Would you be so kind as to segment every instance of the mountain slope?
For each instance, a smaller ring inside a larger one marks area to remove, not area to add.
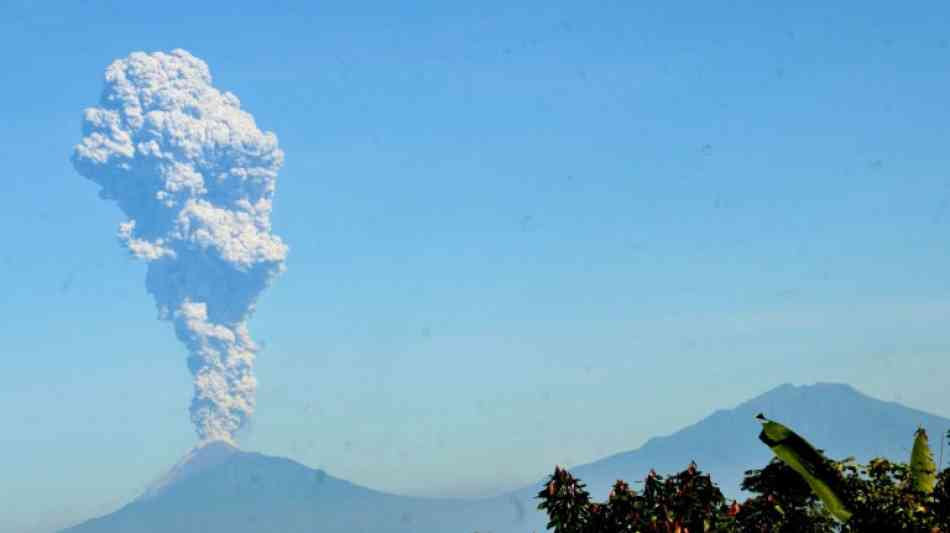
[[[239,449],[228,443],[221,441],[213,441],[195,447],[178,463],[174,466],[161,478],[150,486],[140,498],[140,500],[148,500],[160,496],[181,482],[211,468],[215,467],[227,461],[236,453],[240,453]]]
[[[163,487],[161,491],[144,496],[113,514],[86,522],[64,531],[71,533],[236,533],[279,532],[283,533],[348,532],[384,533],[458,531],[457,524],[482,523],[497,530],[522,518],[524,511],[502,501],[412,498],[375,491],[309,468],[291,460],[235,450],[225,461]]]
[[[416,498],[379,492],[331,476],[321,470],[313,470],[290,460],[219,447],[187,458],[148,494],[113,514],[67,529],[64,533],[350,533],[471,533],[477,531],[499,533],[525,533],[545,531],[546,515],[536,509],[544,478],[532,485],[495,498],[475,500]],[[852,455],[862,462],[876,455],[906,461],[917,425],[925,426],[935,444],[950,426],[948,419],[867,396],[846,385],[818,384],[809,386],[783,385],[728,410],[719,410],[704,419],[669,436],[653,438],[637,450],[619,453],[586,465],[569,467],[570,472],[583,481],[595,500],[604,500],[615,479],[625,479],[634,489],[652,467],[662,474],[678,472],[693,460],[716,481],[727,496],[738,497],[743,471],[766,465],[772,453],[756,439],[760,428],[754,417],[759,411],[794,428],[834,459]]]
[[[764,466],[772,457],[772,452],[757,439],[760,428],[754,417],[760,412],[794,429],[831,458],[842,459],[851,456],[862,462],[878,455],[902,461],[908,460],[915,430],[919,425],[925,427],[933,442],[939,446],[939,436],[946,434],[950,420],[892,402],[882,401],[863,394],[849,385],[819,383],[805,386],[782,385],[729,410],[719,410],[697,423],[668,436],[652,438],[638,449],[613,455],[592,463],[568,468],[573,475],[581,479],[595,500],[605,499],[615,479],[623,479],[636,489],[635,481],[642,481],[652,467],[662,476],[683,470],[691,460],[696,461],[700,469],[710,475],[727,497],[738,498],[742,496],[740,488],[744,471]],[[515,494],[523,495],[541,490],[540,482]]]

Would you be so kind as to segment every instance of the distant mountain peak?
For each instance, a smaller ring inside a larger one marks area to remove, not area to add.
[[[807,384],[797,385],[790,383],[785,383],[777,386],[749,400],[742,403],[745,404],[751,404],[770,399],[786,398],[792,395],[802,396],[806,395],[810,396],[814,396],[830,394],[851,396],[863,398],[868,398],[868,396],[847,383],[827,382],[817,382],[813,384]]]
[[[138,500],[143,501],[159,496],[175,485],[195,475],[208,469],[221,464],[238,454],[244,453],[232,444],[222,440],[203,441],[186,453],[182,459],[177,463],[164,475],[150,485]]]

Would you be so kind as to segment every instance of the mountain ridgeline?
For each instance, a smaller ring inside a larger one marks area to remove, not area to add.
[[[450,533],[527,533],[544,531],[548,516],[536,508],[547,471],[538,473],[539,482],[493,498],[471,499],[419,498],[390,494],[357,485],[287,459],[241,451],[220,443],[194,450],[143,496],[114,513],[67,529],[61,533]],[[821,383],[807,386],[783,385],[728,410],[721,410],[669,436],[653,438],[636,450],[619,453],[589,464],[569,467],[572,474],[586,484],[593,500],[603,501],[616,479],[628,481],[635,490],[651,468],[662,474],[681,471],[691,460],[709,474],[728,498],[743,498],[739,487],[745,470],[764,467],[773,455],[756,437],[760,428],[754,416],[761,411],[795,429],[833,459],[853,456],[861,463],[878,456],[906,462],[913,434],[919,425],[932,435],[944,435],[950,427],[950,419],[866,396],[848,385]]]

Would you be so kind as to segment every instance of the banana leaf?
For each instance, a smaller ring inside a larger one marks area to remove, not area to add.
[[[778,458],[803,477],[810,487],[834,517],[843,523],[849,520],[852,514],[845,503],[845,499],[841,494],[837,471],[831,466],[830,462],[807,441],[786,426],[768,419],[761,413],[756,417],[763,425],[758,439],[768,446]]]
[[[910,461],[911,476],[910,480],[911,484],[914,489],[927,494],[932,494],[936,483],[936,466],[930,449],[926,432],[923,428],[918,428],[915,434],[915,438]]]

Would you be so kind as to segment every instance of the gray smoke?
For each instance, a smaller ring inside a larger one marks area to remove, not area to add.
[[[101,186],[99,197],[115,201],[129,219],[119,226],[118,239],[132,254],[148,263],[146,286],[156,301],[161,319],[173,321],[175,333],[189,351],[188,366],[194,378],[194,395],[190,410],[200,441],[223,440],[234,443],[234,433],[246,424],[254,409],[256,382],[252,372],[256,348],[246,327],[258,296],[283,269],[288,247],[271,232],[270,216],[277,175],[284,156],[273,133],[259,131],[252,116],[241,109],[237,96],[214,89],[207,64],[183,50],[177,49],[168,54],[136,52],[108,66],[99,106],[85,110],[81,143],[76,146],[71,160],[79,174]]]

